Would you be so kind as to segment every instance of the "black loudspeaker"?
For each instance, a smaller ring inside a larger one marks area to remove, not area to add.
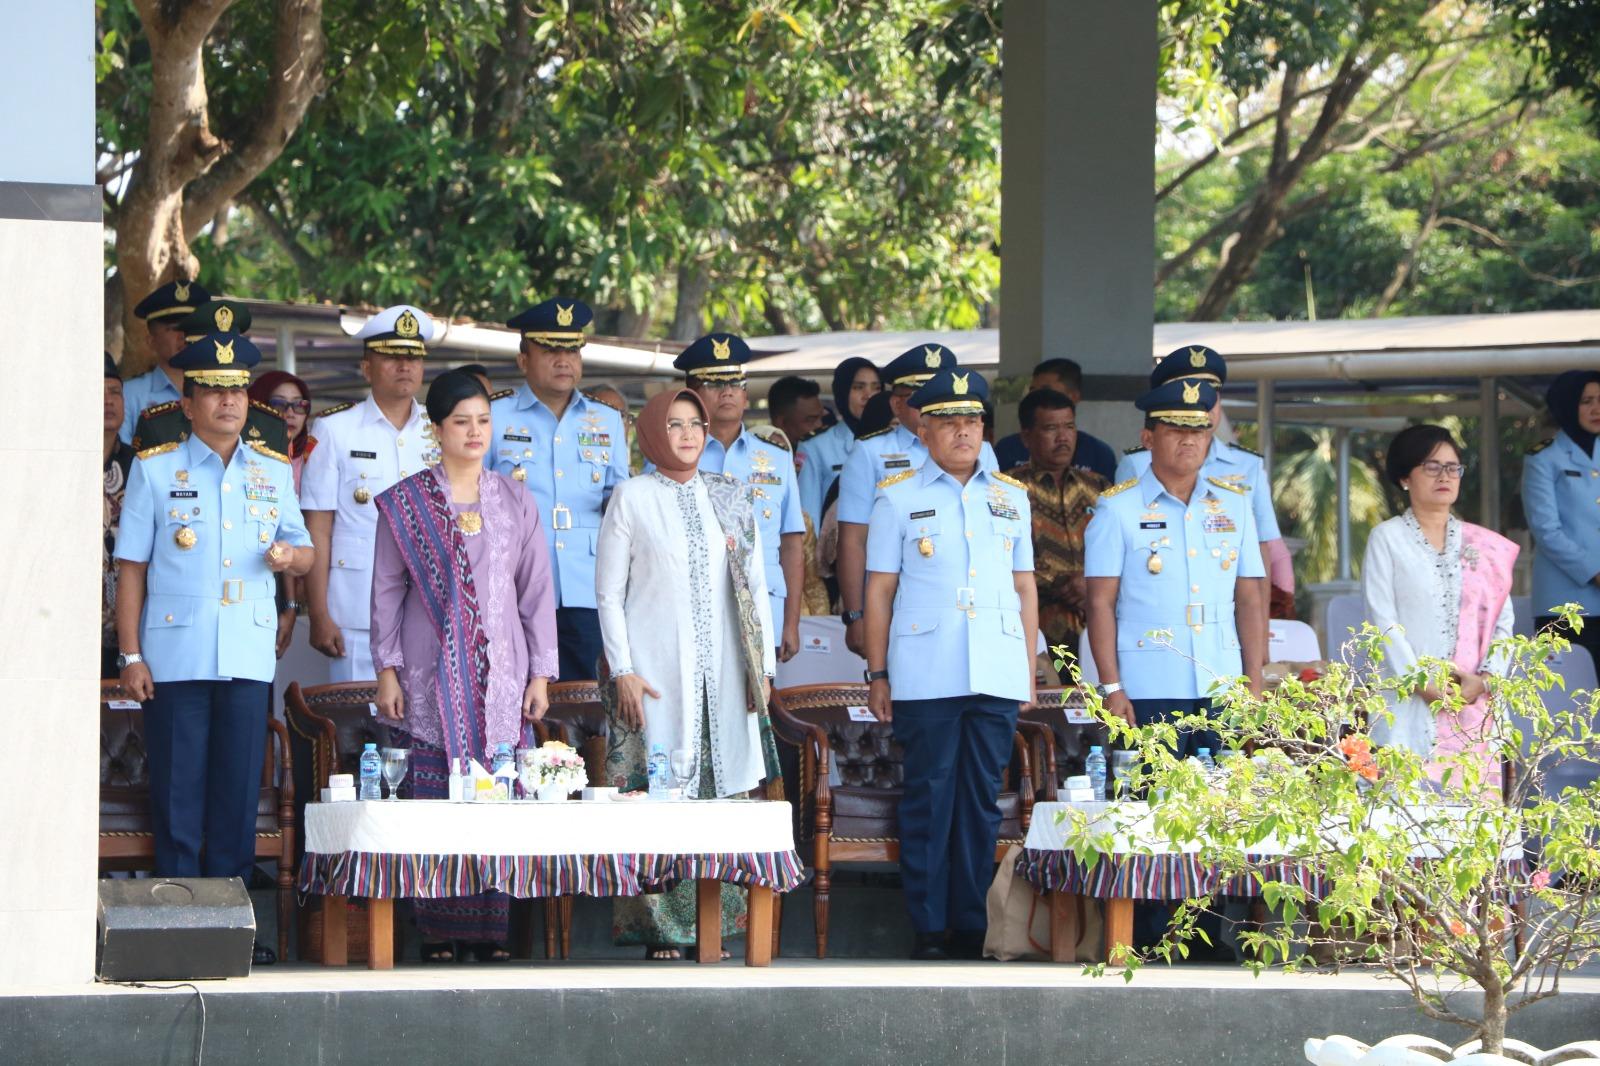
[[[241,878],[196,878],[192,879],[104,879],[99,882],[97,930],[97,972],[101,979],[119,981],[189,980],[249,976],[256,930],[254,910]]]

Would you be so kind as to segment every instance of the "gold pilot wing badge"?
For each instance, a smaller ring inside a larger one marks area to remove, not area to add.
[[[229,341],[226,345],[219,341],[214,341],[216,352],[216,360],[219,365],[229,365],[234,361],[235,355],[233,347],[234,341]]]
[[[952,390],[955,395],[966,395],[969,390],[969,374],[963,374],[952,376]]]
[[[938,349],[933,347],[925,347],[924,351],[925,361],[925,365],[929,368],[936,369],[940,367],[942,361],[940,353]]]
[[[1183,385],[1183,403],[1195,403],[1199,401],[1200,397],[1200,390],[1198,382],[1190,382]]]
[[[574,318],[574,311],[575,305],[563,307],[558,303],[556,306],[556,318],[557,324],[564,327],[572,325]]]
[[[713,338],[712,343],[713,355],[716,360],[726,360],[731,358],[731,342],[728,340],[720,340]]]
[[[1203,368],[1206,364],[1206,359],[1204,351],[1198,348],[1191,348],[1189,351],[1189,358],[1191,367],[1196,368]]]

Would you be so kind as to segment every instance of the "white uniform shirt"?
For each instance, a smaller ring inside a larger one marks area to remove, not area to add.
[[[440,461],[432,426],[422,406],[413,400],[411,415],[403,428],[397,430],[370,396],[364,402],[318,417],[313,431],[319,442],[304,466],[300,496],[303,511],[330,511],[334,513],[329,568],[328,604],[331,618],[341,629],[366,630],[370,629],[370,600],[377,510],[371,499],[403,478]]]

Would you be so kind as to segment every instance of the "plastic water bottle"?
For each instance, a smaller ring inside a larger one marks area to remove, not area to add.
[[[1216,766],[1209,747],[1201,747],[1197,749],[1196,756],[1197,760],[1208,773],[1214,770]]]
[[[513,747],[508,743],[501,743],[496,745],[491,773],[498,775],[504,769],[511,769],[513,761]]]
[[[1093,745],[1086,759],[1086,770],[1096,802],[1103,801],[1106,797],[1107,771],[1107,762],[1101,746]]]
[[[450,758],[449,763],[449,770],[447,788],[447,797],[450,802],[462,802],[464,797],[464,784],[465,778],[462,772],[462,767],[465,761],[464,759]]]
[[[652,748],[648,764],[648,795],[651,800],[670,800],[671,785],[669,778],[668,758],[662,745],[656,743]]]
[[[359,759],[359,788],[358,799],[363,800],[382,800],[380,781],[381,777],[381,759],[376,743],[365,743]]]

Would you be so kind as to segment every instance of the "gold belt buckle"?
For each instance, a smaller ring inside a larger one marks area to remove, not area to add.
[[[572,528],[571,510],[565,504],[556,504],[553,509],[552,516],[552,528],[556,530],[566,530]]]
[[[1185,624],[1192,627],[1199,627],[1204,624],[1205,603],[1187,603],[1185,613]]]
[[[225,579],[222,584],[222,605],[234,605],[244,602],[244,579]],[[230,586],[235,586],[237,591],[234,595],[230,596]]]

